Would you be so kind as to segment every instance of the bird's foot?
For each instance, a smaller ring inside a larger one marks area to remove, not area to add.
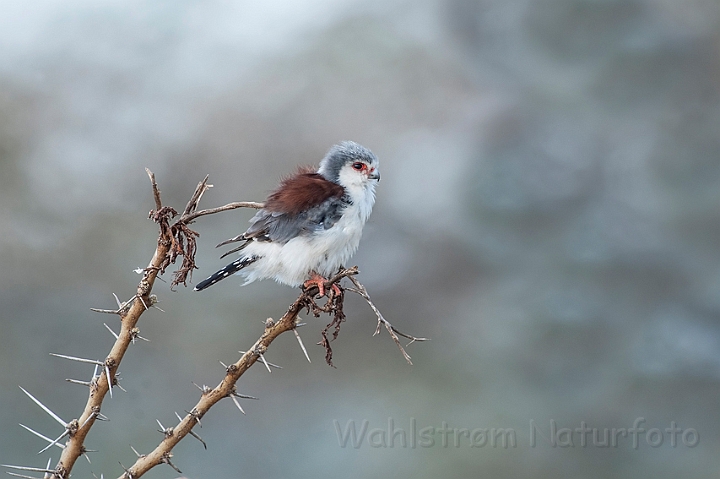
[[[319,297],[326,296],[325,285],[328,279],[316,273],[312,273],[310,278],[303,284],[303,288],[306,290],[313,286],[317,286],[319,290]],[[331,287],[335,297],[343,294],[340,288],[337,284],[333,283]]]
[[[341,295],[342,293],[342,291],[339,286],[335,283],[333,283],[331,287],[331,288],[333,292],[336,297]]]

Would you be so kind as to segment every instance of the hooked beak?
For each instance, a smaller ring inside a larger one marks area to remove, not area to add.
[[[380,175],[379,170],[378,170],[374,168],[374,169],[371,170],[368,175],[368,179],[374,179],[379,181],[380,179]]]

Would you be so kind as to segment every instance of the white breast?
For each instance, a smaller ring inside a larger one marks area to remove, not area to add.
[[[347,262],[357,249],[361,238],[363,228],[371,212],[375,199],[373,183],[368,187],[355,190],[347,189],[353,203],[346,207],[341,218],[329,229],[319,231],[310,235],[296,237],[284,244],[254,241],[243,250],[242,255],[246,257],[254,256],[261,257],[255,263],[240,271],[248,283],[256,280],[268,278],[290,286],[300,286],[313,270],[326,277],[331,275]]]

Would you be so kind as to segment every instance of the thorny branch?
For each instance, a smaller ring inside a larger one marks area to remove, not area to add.
[[[173,278],[171,282],[171,288],[180,284],[187,286],[187,281],[192,279],[192,271],[197,268],[194,261],[196,250],[196,239],[200,234],[188,226],[198,217],[243,207],[254,208],[262,208],[264,204],[255,202],[237,202],[211,209],[196,211],[202,195],[212,186],[207,183],[209,177],[207,176],[198,184],[182,215],[174,224],[170,225],[170,220],[178,214],[176,210],[170,207],[162,207],[158,190],[153,173],[146,169],[151,179],[156,205],[156,210],[150,212],[150,218],[159,223],[162,237],[169,241],[169,253],[160,266],[160,274],[164,274],[168,266],[175,263],[178,257],[182,257],[182,264],[173,274]]]
[[[349,276],[350,281],[355,285],[355,289],[351,288],[346,288],[346,290],[356,293],[363,297],[376,314],[378,321],[376,329],[373,335],[374,336],[380,333],[381,325],[384,325],[390,335],[398,347],[408,363],[412,365],[411,357],[407,353],[404,348],[400,343],[398,336],[401,336],[411,341],[404,347],[406,347],[415,342],[430,340],[427,338],[420,338],[401,332],[385,319],[382,314],[372,301],[366,289],[356,278]]]
[[[304,308],[310,308],[315,301],[314,296],[319,293],[316,285],[304,291],[300,295],[281,318],[276,322],[268,319],[265,324],[265,329],[261,336],[248,351],[244,353],[238,361],[226,367],[226,374],[222,381],[213,389],[203,386],[201,399],[180,421],[175,427],[165,429],[165,437],[153,451],[146,455],[141,456],[119,479],[137,478],[156,465],[166,463],[163,458],[168,457],[175,445],[187,435],[192,433],[193,427],[197,424],[213,405],[225,398],[234,398],[239,396],[236,391],[236,384],[240,377],[256,362],[263,359],[263,355],[273,341],[281,334],[288,331],[295,330],[298,325],[298,315]],[[335,284],[343,278],[357,273],[357,268],[342,270],[326,284]]]
[[[254,202],[234,202],[223,206],[215,208],[200,210],[185,216],[185,221],[190,222],[199,217],[226,211],[239,208],[249,208],[260,209],[264,207],[264,203]]]
[[[80,418],[68,424],[66,433],[69,437],[57,465],[49,478],[67,479],[78,457],[85,453],[84,441],[95,420],[101,418],[100,410],[106,394],[112,393],[112,387],[118,385],[117,370],[130,344],[140,337],[137,325],[141,315],[158,300],[151,292],[156,278],[181,256],[183,260],[181,265],[174,275],[171,285],[185,284],[195,267],[196,238],[200,235],[187,226],[197,217],[217,212],[242,207],[257,207],[256,202],[235,203],[210,210],[196,211],[200,199],[209,187],[206,176],[198,185],[179,219],[172,224],[171,220],[179,214],[174,208],[162,204],[161,195],[154,174],[146,168],[151,184],[155,206],[155,210],[151,211],[149,217],[158,223],[160,230],[156,249],[148,266],[144,269],[135,294],[130,300],[122,303],[117,298],[118,310],[98,310],[117,314],[121,320],[121,331],[115,335],[116,339],[107,358],[100,362],[102,373],[93,377],[89,384],[90,391],[88,400]]]
[[[171,222],[179,213],[174,209],[163,205],[154,174],[147,168],[156,208],[148,216],[159,225],[160,230],[156,249],[148,266],[144,269],[135,296],[123,303],[115,296],[118,306],[116,310],[92,310],[119,315],[121,322],[120,332],[116,333],[106,325],[116,339],[105,361],[90,360],[58,354],[54,356],[77,361],[95,363],[96,369],[90,382],[70,380],[88,386],[91,391],[81,417],[66,423],[30,394],[25,393],[66,428],[62,436],[49,442],[62,448],[61,456],[55,468],[51,470],[49,462],[45,469],[26,468],[19,466],[7,466],[20,470],[43,472],[46,479],[68,479],[77,459],[88,451],[84,445],[85,439],[96,420],[108,420],[100,411],[106,393],[112,395],[112,387],[118,386],[117,370],[130,344],[141,338],[137,324],[142,314],[157,302],[157,297],[151,293],[155,280],[182,255],[182,264],[173,274],[171,288],[181,283],[185,286],[195,267],[196,238],[200,235],[187,226],[199,217],[239,208],[262,208],[264,204],[255,202],[234,202],[220,207],[196,211],[202,195],[210,188],[207,175],[199,184],[178,220]],[[212,389],[203,385],[200,400],[176,426],[163,429],[164,439],[151,453],[139,456],[135,464],[126,469],[120,479],[137,479],[151,468],[165,463],[180,472],[170,461],[173,447],[189,433],[205,444],[192,430],[208,410],[223,398],[230,397],[242,412],[237,398],[251,398],[237,393],[236,382],[259,358],[270,367],[263,354],[276,337],[287,331],[294,331],[306,358],[307,353],[297,332],[299,312],[305,309],[317,316],[324,312],[334,317],[321,333],[321,345],[326,348],[326,362],[332,366],[332,351],[329,342],[337,338],[341,324],[345,319],[343,308],[344,290],[355,292],[365,299],[378,317],[378,325],[374,334],[378,334],[383,323],[410,365],[410,357],[399,342],[398,335],[415,342],[427,340],[399,332],[385,319],[371,300],[364,286],[353,277],[358,273],[357,267],[342,269],[324,284],[329,297],[323,306],[316,302],[319,291],[317,285],[304,290],[278,322],[267,319],[263,333],[250,350],[244,353],[236,363],[226,367],[226,374],[220,384]],[[339,283],[346,276],[356,288],[343,288]],[[66,435],[68,439],[64,446],[57,442]],[[328,330],[334,327],[332,339],[327,338]],[[40,437],[46,437],[32,430]]]

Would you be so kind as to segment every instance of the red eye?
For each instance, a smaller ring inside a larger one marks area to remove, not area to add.
[[[360,162],[354,162],[352,166],[355,170],[360,171],[361,171],[367,168],[367,167],[364,163]]]

